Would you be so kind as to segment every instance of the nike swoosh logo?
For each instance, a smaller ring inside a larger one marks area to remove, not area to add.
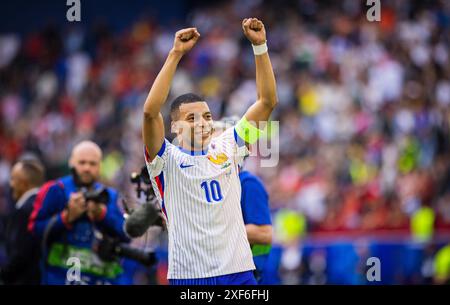
[[[186,165],[182,163],[180,164],[180,168],[183,168],[181,169],[191,167],[195,165]]]

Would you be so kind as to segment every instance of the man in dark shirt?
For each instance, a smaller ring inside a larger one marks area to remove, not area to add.
[[[7,258],[6,263],[0,270],[0,278],[6,284],[14,285],[23,284],[39,284],[40,280],[39,269],[39,245],[37,242],[27,230],[28,220],[32,211],[35,198],[39,188],[45,180],[45,174],[44,167],[36,160],[24,160],[16,163],[12,169],[10,179],[10,186],[12,191],[12,195],[15,205],[7,220],[5,236],[5,245]]]

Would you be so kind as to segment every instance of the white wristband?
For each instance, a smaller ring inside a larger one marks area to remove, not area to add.
[[[252,43],[253,51],[255,56],[260,55],[261,55],[268,52],[268,49],[267,44],[265,41],[263,44],[259,45],[253,45]]]

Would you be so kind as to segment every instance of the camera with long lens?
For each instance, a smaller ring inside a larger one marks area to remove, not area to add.
[[[126,243],[121,242],[118,238],[111,236],[105,232],[102,232],[95,229],[94,233],[96,238],[93,249],[102,261],[113,261],[119,258],[126,258],[134,260],[146,266],[150,266],[156,263],[155,253],[133,247]],[[75,169],[71,169],[75,184],[82,193],[86,202],[91,201],[98,203],[108,204],[109,200],[109,194],[106,188],[102,186],[93,190],[87,185],[82,184]]]
[[[154,252],[142,250],[121,242],[117,239],[107,235],[100,232],[96,232],[96,239],[97,241],[94,247],[95,251],[101,260],[106,261],[114,261],[117,257],[126,258],[136,261],[146,266],[151,266],[155,264],[157,260]]]

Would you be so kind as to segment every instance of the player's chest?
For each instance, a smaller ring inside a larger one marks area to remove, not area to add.
[[[171,171],[178,180],[200,180],[223,177],[229,177],[233,174],[234,166],[233,159],[229,156],[225,154],[219,154],[217,155],[210,155],[191,157],[190,156],[184,157],[174,160],[171,165]]]
[[[232,186],[239,183],[239,180],[233,160],[231,157],[223,153],[224,154],[209,154],[202,156],[197,156],[193,157],[189,156],[182,157],[171,165],[173,174],[169,179],[172,192],[182,193],[186,197],[193,198],[187,201],[191,203],[211,205],[221,204]]]
[[[185,176],[189,179],[203,179],[209,177],[215,177],[223,175],[231,175],[234,164],[234,155],[232,150],[225,146],[216,146],[212,144],[204,155],[197,156],[193,156],[183,153],[178,153],[172,161],[171,168],[173,173],[179,176]]]

